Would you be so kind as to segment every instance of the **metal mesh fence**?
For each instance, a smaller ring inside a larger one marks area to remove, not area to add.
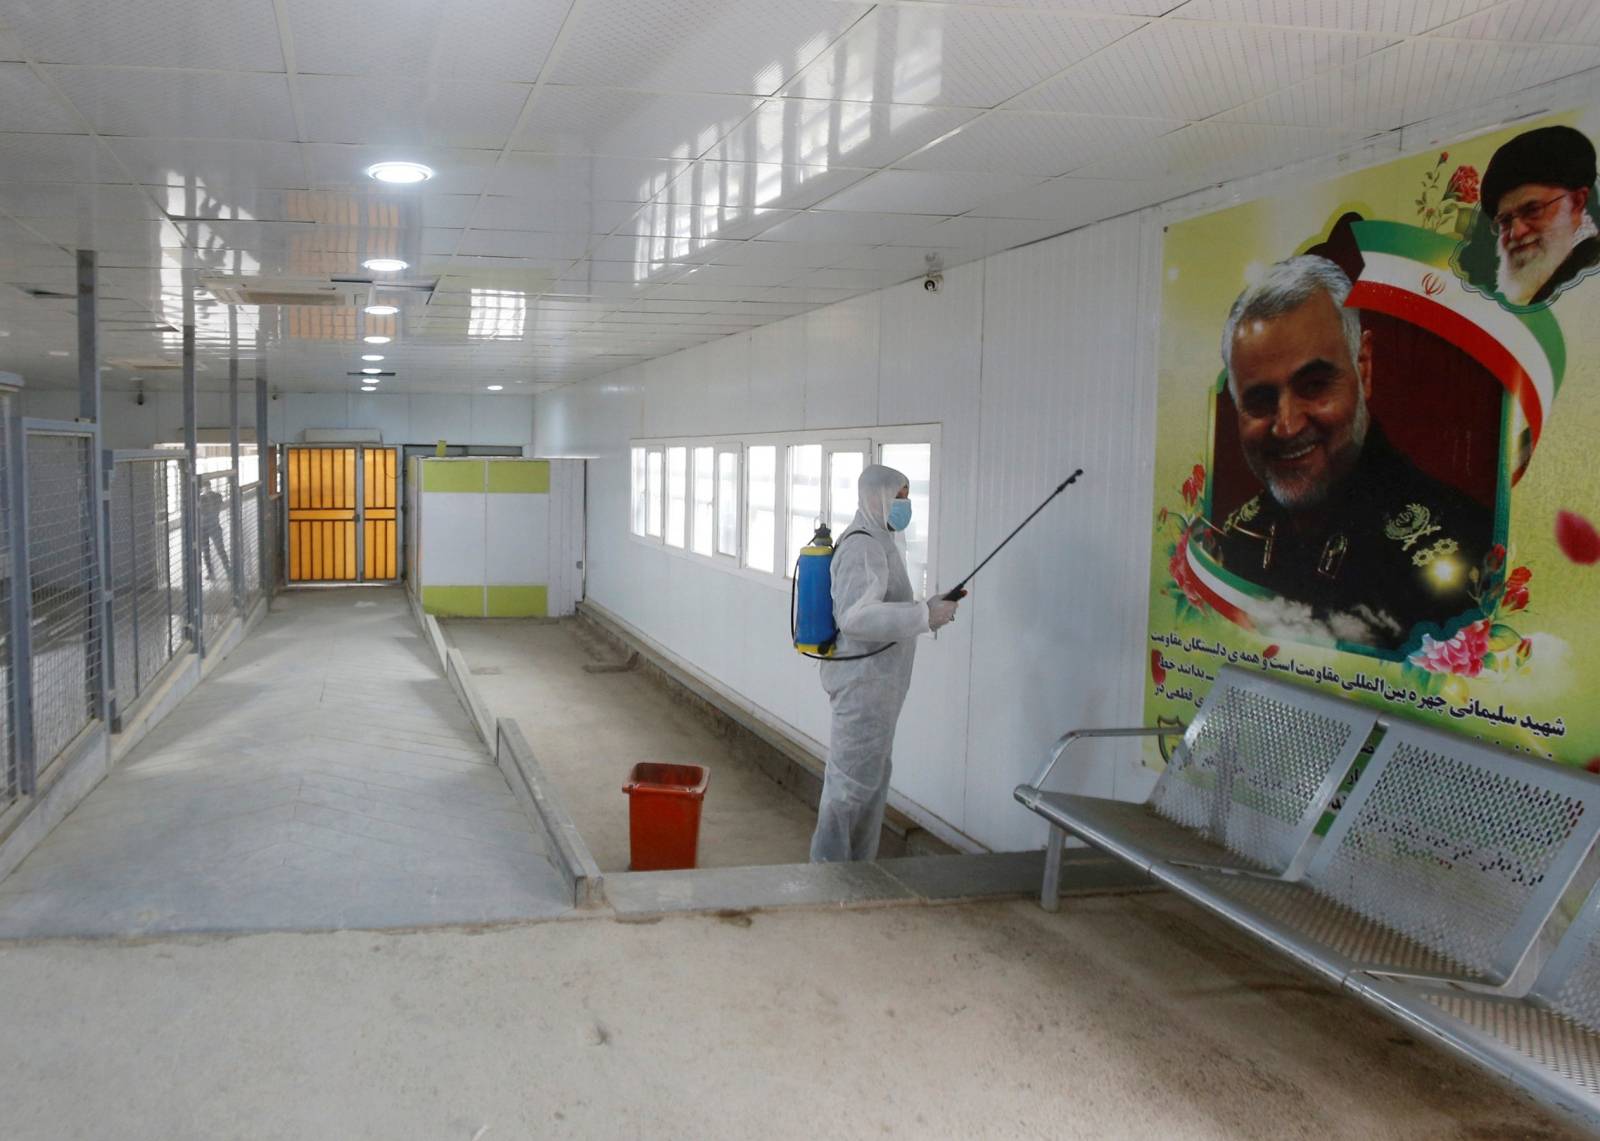
[[[28,433],[26,459],[29,543],[29,579],[32,601],[32,672],[34,751],[40,773],[91,722],[97,704],[92,679],[100,675],[100,647],[93,618],[96,536],[91,438],[82,436],[48,433]]]
[[[200,480],[197,516],[204,631],[207,647],[226,626],[236,612],[231,518],[236,487],[231,471],[201,476]]]
[[[241,503],[242,571],[246,613],[260,595],[262,590],[261,575],[258,485],[252,484],[240,488]]]
[[[15,699],[15,687],[11,668],[12,652],[12,617],[11,612],[13,581],[11,558],[13,527],[11,504],[11,396],[0,394],[0,751],[0,811],[16,800],[18,789],[18,765],[12,713]]]
[[[119,459],[113,469],[110,510],[111,528],[110,577],[114,592],[113,612],[114,684],[119,710],[125,714],[185,642],[187,599],[182,556],[182,463],[175,459]]]

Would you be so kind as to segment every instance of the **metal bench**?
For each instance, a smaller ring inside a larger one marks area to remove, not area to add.
[[[1112,813],[1029,785],[1016,795],[1053,824],[1142,867],[1152,878],[1256,936],[1325,978],[1511,1080],[1558,1108],[1600,1125],[1600,887],[1550,956],[1562,898],[1594,877],[1595,840],[1600,834],[1600,778],[1408,722],[1383,722],[1381,739],[1321,840],[1314,828],[1333,793],[1321,784],[1296,826],[1286,831],[1271,863],[1192,859],[1190,849],[1176,844],[1162,857],[1141,841],[1168,779],[1165,773],[1148,805],[1117,809],[1140,824],[1117,836]],[[1238,736],[1235,751],[1212,749],[1210,765],[1233,770],[1230,793],[1255,801],[1262,774],[1281,770],[1244,754],[1279,747],[1268,735]],[[1201,709],[1173,761],[1192,771],[1208,733],[1201,721],[1227,720],[1241,682],[1225,670]],[[1278,684],[1273,699],[1307,709],[1358,708],[1337,698]],[[1335,787],[1346,772],[1342,747],[1330,770]],[[1209,787],[1230,785],[1220,772]]]
[[[1261,675],[1223,667],[1146,802],[1139,804],[1045,790],[1051,772],[1071,747],[1089,739],[1139,735],[1177,735],[1174,728],[1092,729],[1070,731],[1059,740],[1034,783],[1016,788],[1016,799],[1052,823],[1041,904],[1049,911],[1058,906],[1062,842],[1067,831],[1153,874],[1155,867],[1171,864],[1249,869],[1292,880],[1300,876],[1314,831],[1375,726],[1377,715],[1358,706]]]

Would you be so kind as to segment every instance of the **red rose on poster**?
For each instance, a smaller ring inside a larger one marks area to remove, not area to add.
[[[1262,658],[1266,660],[1270,660],[1276,657],[1280,651],[1280,647],[1276,644],[1272,644],[1265,648],[1262,653]]]
[[[1166,672],[1162,664],[1162,653],[1158,650],[1151,650],[1150,667],[1152,679],[1156,685],[1163,685],[1166,679]]]
[[[1507,549],[1501,544],[1496,544],[1489,551],[1485,561],[1487,568],[1491,571],[1498,571],[1503,567]]]
[[[1169,572],[1173,580],[1188,601],[1198,609],[1208,609],[1208,604],[1200,590],[1199,584],[1188,564],[1185,553],[1185,549],[1189,536],[1186,530],[1180,539],[1176,549],[1169,562]]]
[[[1480,194],[1479,175],[1474,167],[1467,165],[1457,166],[1447,185],[1447,195],[1466,205],[1478,203]]]
[[[1413,664],[1431,673],[1448,674],[1472,678],[1480,675],[1489,647],[1490,620],[1483,619],[1460,630],[1448,640],[1441,642],[1428,635],[1423,635],[1421,648],[1412,654],[1408,660]]]
[[[1589,758],[1584,767],[1588,772],[1600,774],[1600,756]]]
[[[1557,513],[1555,529],[1556,540],[1562,551],[1571,561],[1584,565],[1591,565],[1600,560],[1600,534],[1588,519],[1575,513],[1563,510]]]

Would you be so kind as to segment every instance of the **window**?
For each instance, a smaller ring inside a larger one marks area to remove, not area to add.
[[[770,445],[750,446],[747,455],[747,545],[744,564],[753,569],[771,573],[774,569],[777,514],[777,447]]]
[[[905,473],[909,482],[914,517],[904,536],[907,567],[913,589],[918,597],[926,597],[929,587],[929,539],[931,527],[931,487],[932,445],[925,443],[885,444],[881,447],[881,463]]]
[[[914,515],[907,533],[899,538],[914,591],[924,597],[937,586],[933,565],[937,558],[934,486],[939,430],[930,424],[752,434],[748,439],[684,438],[633,441],[629,446],[629,529],[639,540],[666,546],[682,558],[709,560],[727,571],[780,586],[790,578],[801,551],[808,546],[820,525],[826,524],[837,542],[845,535],[857,512],[859,479],[867,464],[880,461],[907,474]]]
[[[716,554],[736,558],[739,554],[739,468],[740,452],[730,449],[717,451],[716,521]]]
[[[668,545],[680,548],[686,547],[687,503],[687,449],[683,447],[668,447],[666,451],[667,478],[666,483],[666,521],[665,540]]]
[[[648,494],[646,448],[635,447],[631,451],[632,483],[631,531],[637,535],[645,535],[647,527],[649,492]]]
[[[646,522],[646,535],[659,539],[662,535],[662,451],[658,448],[648,449],[646,468],[647,473],[646,484],[647,503]]]
[[[823,448],[819,443],[789,446],[788,523],[787,559],[785,573],[792,576],[801,551],[809,542],[823,519],[822,500],[822,474]]]
[[[714,447],[700,446],[693,450],[693,512],[691,534],[691,547],[695,553],[708,556],[713,554],[715,494]]]
[[[866,465],[866,450],[830,448],[827,457],[829,502],[829,526],[836,544],[848,528],[858,508],[858,488],[860,476]]]

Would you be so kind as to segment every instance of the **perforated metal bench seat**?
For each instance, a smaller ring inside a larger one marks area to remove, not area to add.
[[[1335,791],[1322,784],[1291,827],[1282,811],[1262,813],[1262,784],[1275,769],[1245,754],[1274,745],[1268,735],[1237,736],[1231,750],[1205,746],[1228,716],[1237,682],[1222,673],[1223,702],[1204,705],[1174,758],[1181,779],[1211,796],[1210,827],[1176,833],[1169,773],[1164,774],[1148,804],[1117,806],[1024,786],[1016,795],[1052,822],[1052,851],[1064,829],[1144,869],[1154,879],[1438,1042],[1515,1082],[1546,1102],[1600,1128],[1600,885],[1563,933],[1561,902],[1580,880],[1588,889],[1600,867],[1600,776],[1487,746],[1410,722],[1389,722],[1320,841],[1314,834]],[[1276,700],[1351,704],[1279,686]],[[1346,773],[1341,752],[1329,771],[1335,784]],[[1259,868],[1227,867],[1255,857]],[[1348,727],[1364,741],[1368,735],[1356,722]]]
[[[1146,870],[1168,861],[1250,869],[1293,879],[1300,875],[1314,831],[1377,723],[1375,713],[1262,674],[1224,667],[1218,676],[1146,802],[1140,805],[1045,790],[1050,774],[1070,746],[1091,738],[1176,732],[1158,729],[1082,730],[1064,735],[1034,783],[1016,788],[1015,799],[1052,822],[1042,902],[1048,910],[1056,907],[1063,830]]]
[[[1147,803],[1122,802],[1093,797],[1023,788],[1017,791],[1017,800],[1091,844],[1149,873],[1154,865],[1170,863],[1269,870],[1264,863],[1235,852],[1197,831],[1178,826]]]

